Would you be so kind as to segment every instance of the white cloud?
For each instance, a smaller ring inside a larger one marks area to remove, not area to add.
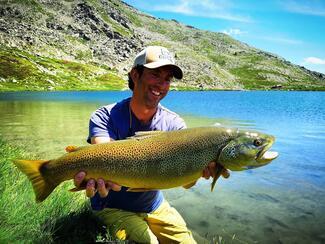
[[[238,35],[246,34],[248,32],[242,31],[239,29],[234,29],[232,28],[228,30],[223,30],[222,33],[233,36]]]
[[[316,57],[308,57],[304,59],[304,63],[312,64],[316,64],[325,65],[325,59],[321,59]]]
[[[292,0],[290,1],[285,1],[281,2],[281,4],[286,10],[290,12],[308,15],[325,16],[325,2],[321,0],[311,0],[307,1],[297,0]]]
[[[158,5],[154,4],[147,8],[146,9],[153,11],[160,11],[178,13],[191,16],[203,17],[221,19],[240,22],[252,22],[251,18],[247,16],[242,16],[234,14],[230,11],[232,7],[230,1],[220,0],[202,0],[198,1],[194,0],[176,0],[172,1],[167,1],[163,4]]]

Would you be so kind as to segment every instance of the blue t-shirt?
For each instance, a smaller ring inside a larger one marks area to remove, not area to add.
[[[170,111],[159,104],[156,114],[153,116],[152,120],[145,124],[138,120],[129,108],[130,98],[129,98],[117,103],[101,107],[91,115],[89,127],[89,136],[87,140],[90,144],[90,137],[109,137],[115,140],[121,140],[134,135],[137,131],[149,131],[156,130],[165,131],[178,130],[186,128],[185,121],[175,113]],[[91,205],[94,210],[101,210],[104,208],[115,208],[135,212],[151,212],[159,207],[163,200],[163,195],[161,191],[133,192],[127,192],[127,187],[122,187],[120,192],[110,191],[106,198],[101,198],[97,192],[91,200]]]

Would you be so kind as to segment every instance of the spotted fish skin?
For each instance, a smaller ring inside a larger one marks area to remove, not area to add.
[[[76,173],[84,170],[87,174],[87,178],[103,178],[123,186],[139,189],[165,189],[187,185],[194,182],[202,176],[203,169],[212,161],[218,161],[224,148],[232,141],[245,136],[248,132],[225,128],[217,127],[204,127],[165,132],[147,132],[143,134],[140,133],[133,138],[101,144],[92,145],[78,148],[72,147],[72,151],[59,158],[53,160],[45,161],[40,160],[36,161],[18,160],[14,162],[18,168],[22,170],[29,178],[32,181],[37,201],[42,201],[62,182],[68,180],[73,179]],[[267,144],[272,144],[274,140],[272,136],[259,134],[259,137],[271,138]],[[227,152],[228,156],[235,156]],[[236,171],[236,166],[232,168]],[[236,149],[230,149],[231,152]]]

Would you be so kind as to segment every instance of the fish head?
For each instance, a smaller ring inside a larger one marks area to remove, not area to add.
[[[271,147],[275,140],[273,136],[257,132],[247,131],[238,131],[236,136],[226,144],[226,146],[222,149],[217,161],[217,162],[221,164],[226,168],[235,171],[250,169],[260,167],[268,164],[278,156],[277,152],[268,151],[270,147]]]

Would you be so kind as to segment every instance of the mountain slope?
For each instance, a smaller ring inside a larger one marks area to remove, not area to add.
[[[295,65],[273,54],[261,51],[238,41],[224,34],[205,31],[181,24],[174,20],[162,20],[143,13],[120,1],[114,0],[57,1],[43,0],[13,0],[11,1],[2,1],[0,7],[0,90],[78,90],[123,89],[127,88],[125,80],[135,55],[146,45],[164,45],[176,54],[178,63],[184,70],[185,75],[183,81],[176,81],[172,84],[174,89],[267,89],[276,88],[302,90],[325,90],[325,74],[310,71]]]

